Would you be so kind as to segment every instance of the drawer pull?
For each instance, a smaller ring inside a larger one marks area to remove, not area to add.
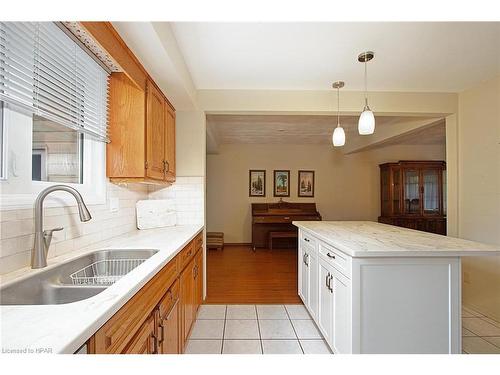
[[[307,238],[304,238],[304,241],[309,242],[311,241]]]
[[[327,256],[332,259],[336,259],[336,256],[332,254],[329,252],[328,251]]]

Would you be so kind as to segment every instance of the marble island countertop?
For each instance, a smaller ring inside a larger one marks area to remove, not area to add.
[[[144,285],[203,229],[202,225],[170,227],[137,231],[108,240],[105,245],[90,247],[72,254],[49,259],[49,268],[68,260],[96,250],[107,249],[153,249],[159,251],[139,266],[102,292],[90,298],[72,303],[56,305],[11,305],[0,306],[0,345],[4,353],[12,352],[73,353],[111,317]],[[27,268],[2,276],[2,284],[6,285],[40,271]]]
[[[368,221],[294,221],[293,224],[300,228],[313,234],[321,240],[333,246],[351,257],[414,257],[437,256],[500,256],[500,246],[490,245],[472,241],[414,230]]]

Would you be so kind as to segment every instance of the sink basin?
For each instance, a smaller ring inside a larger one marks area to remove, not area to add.
[[[103,291],[114,282],[155,254],[158,250],[134,249],[111,249],[96,251],[71,260],[4,287],[0,288],[0,305],[38,305],[71,303],[92,297]]]

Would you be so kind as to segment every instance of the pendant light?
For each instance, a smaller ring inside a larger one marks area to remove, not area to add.
[[[340,125],[340,94],[339,92],[340,88],[344,87],[344,82],[342,81],[337,81],[332,84],[332,88],[337,89],[337,126],[334,131],[332,137],[333,144],[335,147],[339,147],[344,145],[345,143],[345,134],[344,130]]]
[[[370,51],[362,53],[358,55],[358,61],[364,63],[364,67],[365,71],[364,73],[365,95],[365,106],[359,118],[358,125],[358,131],[360,135],[369,135],[374,133],[375,127],[375,118],[373,113],[368,105],[367,88],[367,63],[374,58],[374,52]]]

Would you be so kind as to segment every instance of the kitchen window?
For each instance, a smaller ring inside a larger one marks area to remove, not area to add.
[[[1,183],[2,191],[0,207],[4,208],[31,205],[39,192],[46,187],[58,183],[68,184],[78,189],[89,203],[103,203],[105,199],[105,144],[108,140],[107,121],[108,72],[78,43],[64,31],[64,27],[52,22],[0,22],[0,61],[1,155]],[[54,197],[60,203],[68,198],[64,193]]]

